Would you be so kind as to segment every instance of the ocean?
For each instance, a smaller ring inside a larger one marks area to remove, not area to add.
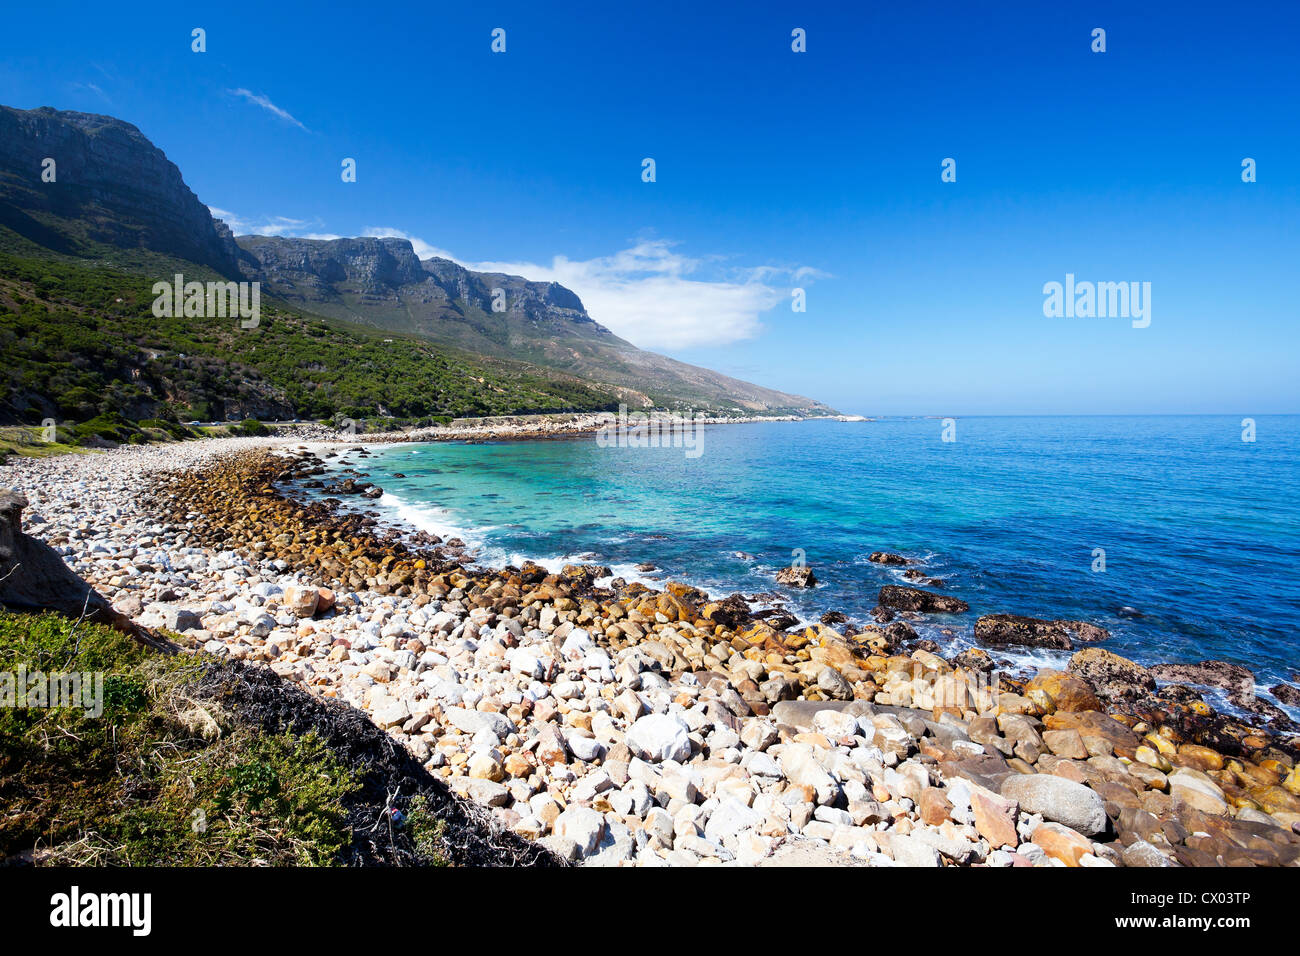
[[[619,575],[653,584],[680,579],[715,593],[778,593],[791,612],[814,622],[825,610],[843,611],[855,625],[867,623],[881,585],[900,582],[902,570],[868,562],[871,551],[902,552],[971,606],[969,614],[930,618],[916,627],[950,653],[969,645],[976,616],[996,612],[1091,621],[1112,632],[1106,648],[1145,664],[1221,659],[1250,667],[1261,687],[1300,680],[1300,416],[1256,416],[1254,441],[1244,441],[1241,416],[979,417],[957,419],[947,442],[943,420],[927,418],[759,423],[703,427],[698,457],[679,448],[601,447],[592,435],[561,440],[377,445],[372,458],[349,458],[386,491],[378,509],[393,519],[444,535],[458,534],[478,550],[481,563],[499,565],[532,559],[551,567],[577,560],[609,564]],[[774,572],[800,558],[813,568],[819,585],[807,591],[776,586]],[[1035,651],[993,655],[1021,666],[1062,666],[1068,653]],[[651,561],[663,571],[642,575],[634,566]]]

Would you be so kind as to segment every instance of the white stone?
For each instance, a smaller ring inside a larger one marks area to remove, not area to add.
[[[595,851],[605,830],[605,816],[598,811],[584,807],[570,807],[562,812],[555,820],[552,828],[554,835],[572,840],[577,845],[582,856],[587,856]]]
[[[668,714],[650,714],[640,718],[628,729],[626,741],[627,745],[634,755],[644,760],[655,762],[670,760],[684,761],[690,758],[692,750],[688,727],[680,720]]]

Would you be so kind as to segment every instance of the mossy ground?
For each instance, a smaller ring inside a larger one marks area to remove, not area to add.
[[[34,850],[47,863],[114,865],[326,864],[336,861],[351,840],[344,800],[359,787],[354,775],[313,735],[269,734],[241,722],[199,693],[208,666],[200,656],[155,654],[114,630],[60,616],[0,615],[0,670],[105,672],[102,715],[90,717],[80,708],[0,708],[0,857]]]
[[[18,671],[103,672],[103,713],[92,717],[78,708],[0,708],[0,862],[64,865],[555,865],[558,861],[546,851],[495,825],[489,812],[464,803],[362,713],[339,702],[319,700],[263,667],[217,659],[203,652],[160,653],[115,630],[53,614],[0,614],[0,673]]]

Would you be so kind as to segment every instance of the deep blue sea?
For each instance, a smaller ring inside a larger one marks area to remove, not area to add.
[[[1109,649],[1147,664],[1220,658],[1253,668],[1262,688],[1282,680],[1300,683],[1300,416],[1258,416],[1255,442],[1244,442],[1241,416],[1155,417],[976,417],[957,420],[955,441],[943,442],[940,419],[787,422],[705,427],[699,457],[688,457],[682,448],[600,448],[594,437],[485,444],[436,443],[375,446],[376,459],[351,459],[387,491],[380,508],[409,523],[444,534],[456,532],[479,549],[483,563],[500,565],[530,558],[552,566],[573,558],[608,564],[631,580],[684,580],[717,593],[783,592],[793,612],[812,620],[834,608],[865,624],[881,584],[901,581],[898,570],[867,562],[875,550],[896,551],[920,560],[924,569],[971,605],[971,612],[917,627],[949,650],[968,644],[977,614],[1003,612],[1093,621],[1112,631]],[[800,548],[821,583],[810,592],[779,588],[772,577]],[[1069,657],[1043,652],[1017,660],[1042,664]],[[633,566],[654,561],[665,573],[638,575]],[[1094,570],[1097,549],[1104,549],[1105,571]]]

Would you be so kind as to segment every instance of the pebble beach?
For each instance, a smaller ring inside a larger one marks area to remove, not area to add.
[[[1255,722],[1218,712],[1192,685],[1216,680],[1214,667],[1160,674],[1108,651],[1083,622],[993,621],[990,641],[1067,624],[1079,646],[1063,670],[1042,670],[1027,680],[1000,674],[982,649],[946,660],[915,639],[908,617],[943,610],[921,589],[893,588],[880,623],[852,633],[829,616],[821,625],[776,627],[741,595],[713,595],[672,580],[659,590],[591,565],[481,568],[457,541],[383,528],[364,514],[293,493],[358,444],[293,438],[214,439],[9,462],[0,481],[28,497],[22,530],[57,549],[69,566],[139,625],[171,632],[188,652],[227,656],[267,668],[320,697],[337,698],[363,711],[460,796],[493,809],[496,823],[583,865],[813,865],[1055,867],[1294,866],[1300,864],[1300,738],[1264,713]]]

